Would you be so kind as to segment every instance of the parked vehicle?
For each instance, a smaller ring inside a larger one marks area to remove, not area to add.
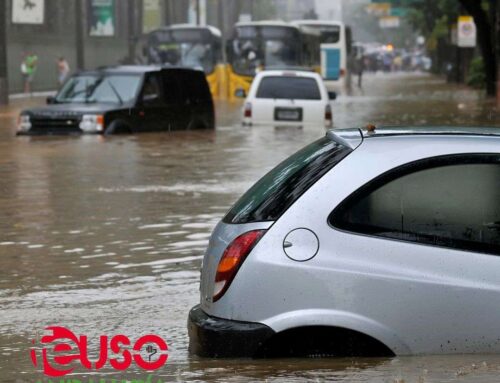
[[[261,70],[287,66],[298,66],[319,70],[320,60],[320,33],[313,29],[279,21],[255,21],[253,22],[240,22],[235,25],[230,39],[227,43],[226,49],[228,66],[228,77],[229,95],[233,96],[237,89],[242,89],[247,93],[256,74]]]
[[[149,64],[155,64],[167,66],[184,67],[203,70],[206,76],[213,97],[219,96],[220,88],[222,80],[220,77],[224,74],[224,69],[218,71],[218,65],[222,65],[222,43],[221,32],[217,28],[210,26],[199,26],[188,24],[180,24],[167,27],[163,27],[153,31],[148,34],[147,41],[143,48],[145,56]]]
[[[500,128],[383,128],[363,130],[354,129],[329,131],[325,137],[311,144],[286,160],[265,176],[236,203],[214,230],[204,258],[201,279],[201,302],[189,314],[190,349],[194,354],[213,357],[246,356],[358,355],[371,356],[421,354],[500,353],[500,278]]]
[[[260,72],[254,80],[247,97],[243,89],[237,90],[235,95],[239,97],[246,97],[242,112],[242,120],[244,125],[292,125],[296,126],[311,125],[323,125],[329,129],[333,124],[332,110],[330,101],[336,97],[335,92],[328,93],[320,75],[313,72],[294,70],[269,70]]]
[[[352,34],[350,26],[346,25],[339,21],[311,20],[297,20],[292,23],[302,27],[307,27],[320,32],[321,38],[320,51],[321,49],[321,63],[320,72],[325,82],[327,89],[342,92],[350,88],[351,84],[351,76],[354,69],[350,58],[352,46]]]
[[[175,68],[164,68],[149,66],[120,66],[111,68],[81,72],[68,79],[56,96],[47,98],[47,106],[23,110],[19,117],[18,134],[80,134],[85,133],[102,134],[133,133],[147,131],[162,131],[196,129],[214,129],[214,106],[204,73],[198,70]]]

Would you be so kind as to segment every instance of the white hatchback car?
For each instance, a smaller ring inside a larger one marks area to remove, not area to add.
[[[201,302],[191,310],[189,317],[190,350],[198,355],[216,357],[254,356],[353,355],[376,356],[420,354],[500,353],[500,128],[423,128],[412,130],[401,128],[382,128],[371,131],[354,129],[329,131],[325,137],[311,144],[286,160],[266,175],[243,196],[215,228],[203,261],[201,284]]]
[[[320,75],[312,71],[291,70],[267,70],[259,72],[253,81],[248,96],[241,90],[236,90],[236,96],[246,98],[242,111],[242,120],[244,125],[299,126],[315,125],[331,128],[333,124],[331,102],[337,95],[333,92],[328,92]]]

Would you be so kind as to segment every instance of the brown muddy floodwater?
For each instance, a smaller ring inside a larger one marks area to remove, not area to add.
[[[185,132],[104,138],[95,136],[73,137],[15,137],[15,118],[24,101],[14,100],[11,107],[0,110],[0,381],[35,381],[44,377],[32,365],[29,356],[30,341],[48,325],[66,326],[77,334],[87,334],[91,342],[91,356],[96,357],[98,335],[123,333],[134,339],[148,333],[157,333],[168,341],[170,349],[168,363],[153,376],[164,381],[191,382],[211,381],[230,382],[270,381],[275,382],[329,381],[398,382],[499,381],[500,356],[475,355],[465,356],[401,357],[390,359],[208,360],[188,356],[186,321],[189,309],[197,303],[199,271],[202,255],[212,228],[242,192],[273,166],[301,147],[324,134],[324,128],[308,129],[242,128],[238,120],[239,104],[218,104],[218,128],[213,132]],[[500,117],[492,102],[484,100],[478,93],[427,75],[367,75],[364,91],[341,97],[334,104],[335,126],[352,127],[367,123],[410,124],[500,125]],[[102,369],[93,378],[125,378],[110,369]],[[147,374],[132,368],[125,376],[146,379]],[[88,379],[88,375],[74,375],[77,379]],[[28,103],[41,103],[42,99],[32,99]]]

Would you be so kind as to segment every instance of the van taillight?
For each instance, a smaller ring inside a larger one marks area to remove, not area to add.
[[[332,125],[333,120],[332,111],[331,105],[326,105],[325,110],[325,123],[327,127]]]
[[[213,302],[215,302],[221,298],[226,292],[242,264],[248,255],[262,237],[267,230],[255,230],[243,234],[236,238],[226,249],[218,265],[215,280],[215,285],[213,297]]]
[[[244,117],[247,118],[251,118],[252,116],[252,107],[251,103],[247,102],[244,106]]]
[[[346,73],[345,69],[340,69],[340,77],[344,77]]]

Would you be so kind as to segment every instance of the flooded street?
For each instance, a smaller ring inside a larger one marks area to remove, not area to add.
[[[211,230],[239,195],[271,168],[301,147],[324,134],[324,127],[302,129],[265,127],[245,128],[239,124],[239,104],[221,103],[217,105],[217,127],[216,131],[165,133],[110,137],[91,136],[75,137],[15,137],[15,119],[24,100],[13,100],[10,109],[0,109],[0,372],[1,382],[34,381],[43,377],[33,366],[29,357],[31,342],[46,326],[59,325],[88,336],[91,342],[90,353],[95,360],[98,350],[97,343],[100,335],[126,334],[134,339],[149,333],[160,334],[169,344],[168,363],[153,376],[167,382],[202,381],[246,382],[263,380],[280,382],[325,381],[401,382],[494,381],[500,373],[500,356],[477,355],[471,356],[400,357],[392,359],[207,360],[189,356],[186,322],[189,309],[199,301],[198,288],[201,260]],[[500,116],[492,101],[485,101],[478,92],[456,85],[446,84],[443,79],[422,74],[381,74],[366,76],[364,91],[355,90],[352,95],[339,97],[333,108],[335,126],[344,128],[368,124],[457,125],[483,125],[500,126]],[[94,377],[119,377],[114,371],[102,369]],[[146,379],[147,373],[132,368],[127,376]],[[42,99],[32,99],[28,103],[39,103]]]

